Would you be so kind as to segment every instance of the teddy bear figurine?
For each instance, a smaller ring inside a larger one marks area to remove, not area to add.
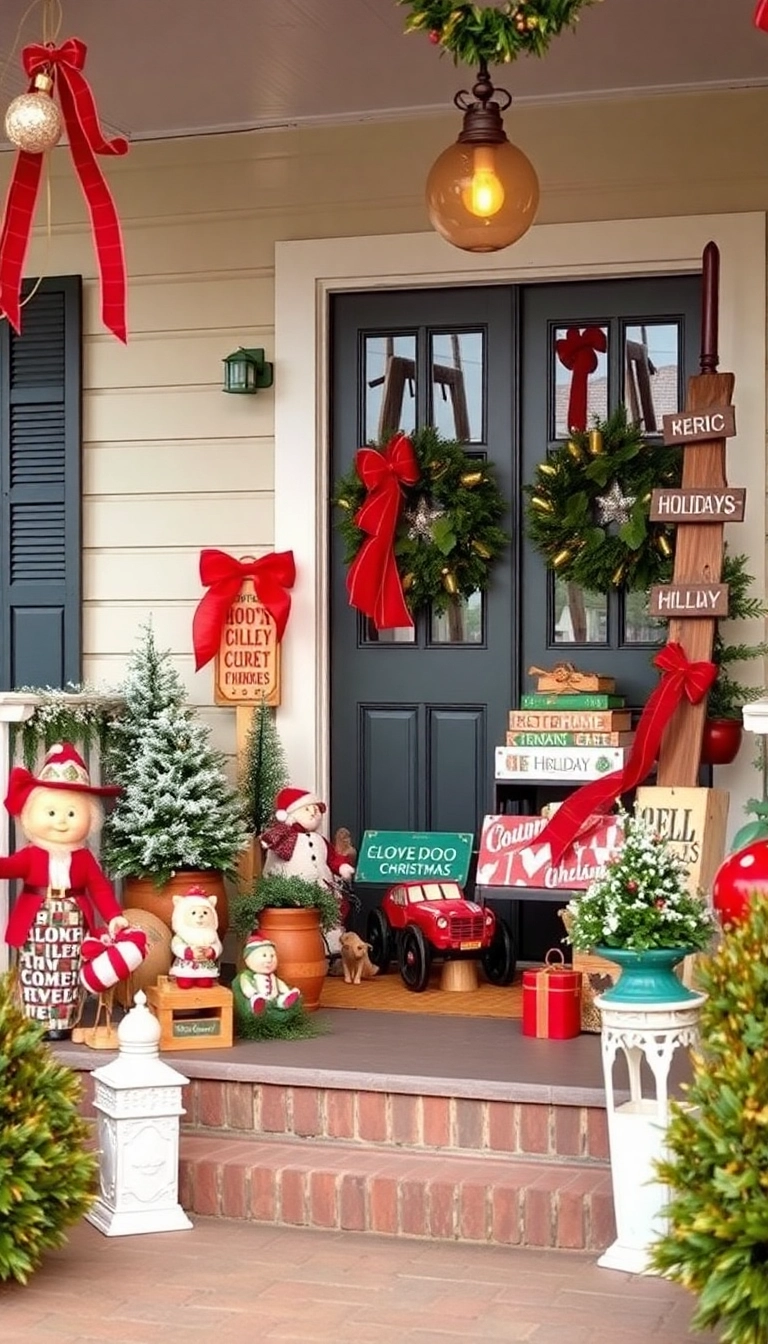
[[[171,922],[172,931],[171,950],[174,959],[168,974],[180,989],[200,989],[214,987],[218,979],[222,945],[218,935],[217,897],[206,893],[203,888],[195,886],[182,895],[174,895]]]
[[[274,943],[266,936],[254,931],[246,940],[243,951],[244,969],[236,978],[236,988],[254,1015],[262,1014],[269,1004],[279,1009],[286,1010],[293,1007],[300,1001],[301,995],[297,988],[291,988],[276,975],[278,960]]]

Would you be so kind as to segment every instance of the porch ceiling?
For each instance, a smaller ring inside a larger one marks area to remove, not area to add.
[[[105,123],[137,139],[287,125],[388,118],[447,109],[456,90],[470,82],[470,72],[456,69],[420,35],[403,35],[404,12],[391,0],[63,0],[64,20],[60,36],[79,35],[89,46],[88,72]],[[768,84],[768,36],[752,27],[753,0],[606,0],[585,11],[575,33],[562,34],[544,61],[525,60],[503,71],[503,81],[518,100],[541,102],[655,92]],[[0,9],[0,93],[3,102],[24,88],[13,43],[29,0],[4,0]],[[24,21],[20,41],[40,40],[41,11],[38,6]]]

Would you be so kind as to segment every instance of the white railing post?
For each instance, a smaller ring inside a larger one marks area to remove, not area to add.
[[[21,724],[31,717],[40,699],[35,694],[22,692],[0,692],[0,787],[4,790],[13,763],[11,745],[11,725]],[[10,911],[10,882],[0,878],[0,934],[4,934]],[[10,852],[11,822],[5,807],[0,804],[0,855],[5,856]],[[9,970],[8,950],[4,937],[0,937],[0,973]]]

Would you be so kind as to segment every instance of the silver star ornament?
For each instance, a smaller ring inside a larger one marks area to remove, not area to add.
[[[614,523],[619,526],[624,526],[629,520],[631,510],[636,501],[636,497],[623,495],[618,481],[614,481],[608,491],[596,499],[599,515],[599,521],[602,526]]]
[[[422,497],[418,502],[416,508],[406,513],[406,520],[409,524],[408,535],[409,540],[431,540],[433,524],[444,515],[444,510],[430,505],[426,498]]]

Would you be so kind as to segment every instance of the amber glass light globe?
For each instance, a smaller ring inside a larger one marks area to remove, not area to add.
[[[456,142],[440,155],[429,172],[426,187],[426,201],[430,221],[437,232],[454,246],[471,252],[490,252],[507,247],[524,235],[534,221],[539,201],[539,183],[534,167],[523,151],[505,139],[501,143],[487,144]]]

